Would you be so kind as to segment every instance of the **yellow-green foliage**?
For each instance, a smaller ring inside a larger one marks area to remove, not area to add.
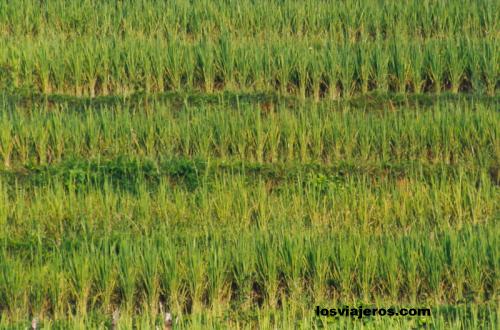
[[[374,1],[267,1],[263,0],[187,1],[40,1],[0,1],[0,329],[27,328],[33,319],[41,329],[163,328],[166,311],[172,314],[174,329],[314,329],[318,328],[391,329],[498,329],[500,207],[499,172],[500,150],[498,1]],[[431,317],[324,318],[315,316],[315,307],[335,308],[345,306],[431,308]]]

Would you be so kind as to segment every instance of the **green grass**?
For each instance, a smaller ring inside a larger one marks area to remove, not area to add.
[[[115,315],[118,329],[162,329],[166,311],[172,313],[175,329],[324,329],[457,329],[498,329],[500,182],[500,138],[498,34],[499,9],[496,1],[365,1],[361,2],[295,1],[171,1],[167,4],[150,1],[22,1],[0,4],[0,160],[0,329],[25,329],[34,318],[43,329],[112,329]],[[315,316],[315,306],[336,308],[345,306],[431,308],[431,317],[324,318]]]

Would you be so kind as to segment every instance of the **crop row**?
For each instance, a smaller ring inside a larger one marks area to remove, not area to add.
[[[85,226],[90,235],[129,233],[139,234],[143,230],[154,231],[157,224],[156,219],[170,219],[171,231],[188,229],[247,230],[255,226],[267,228],[299,228],[304,225],[349,231],[350,225],[369,234],[422,228],[444,230],[472,223],[479,224],[494,220],[498,215],[498,181],[494,182],[486,169],[463,167],[423,166],[419,164],[385,167],[361,168],[346,166],[334,168],[306,167],[283,169],[283,176],[269,168],[242,164],[229,166],[221,164],[209,167],[181,161],[164,162],[158,168],[152,162],[118,161],[99,163],[69,163],[39,172],[17,173],[17,181],[12,172],[2,173],[2,204],[8,206],[1,209],[0,222],[7,237],[21,241],[35,231],[41,230],[38,237],[62,239],[78,233],[81,225]],[[141,227],[134,226],[136,218],[140,219]],[[55,241],[46,241],[50,245]]]
[[[406,237],[311,233],[290,235],[283,238],[283,232],[265,233],[256,230],[226,239],[222,234],[209,234],[204,238],[186,236],[173,239],[168,235],[168,227],[149,238],[110,240],[99,240],[77,244],[64,240],[61,246],[50,252],[42,251],[36,244],[30,247],[30,256],[26,252],[10,253],[4,248],[1,252],[3,261],[0,267],[0,293],[2,314],[15,318],[24,315],[46,315],[58,320],[72,314],[84,316],[91,310],[98,310],[109,315],[115,307],[127,313],[140,311],[154,316],[160,302],[177,315],[228,308],[231,303],[245,310],[245,305],[275,308],[281,302],[300,297],[313,303],[318,301],[345,302],[384,300],[415,302],[423,297],[451,302],[463,300],[485,302],[498,287],[496,271],[498,267],[498,241],[492,227],[478,229],[466,228],[460,231],[443,234],[411,234]]]
[[[492,0],[470,1],[421,1],[415,0],[402,2],[384,1],[339,1],[333,4],[329,1],[233,1],[195,1],[179,0],[160,3],[153,1],[127,1],[112,3],[97,1],[57,1],[43,2],[31,0],[24,0],[15,4],[7,2],[0,4],[0,35],[11,35],[15,36],[28,35],[37,37],[57,34],[75,36],[129,35],[133,36],[150,35],[162,37],[172,33],[186,36],[207,33],[214,35],[223,30],[236,34],[252,35],[273,33],[298,37],[308,37],[320,35],[330,38],[344,39],[361,38],[386,38],[397,34],[412,38],[438,38],[457,35],[484,36],[494,34],[498,20],[498,3]]]
[[[235,159],[254,162],[318,162],[329,163],[341,161],[350,162],[380,162],[414,160],[449,164],[464,163],[489,164],[499,157],[499,115],[492,107],[479,103],[460,102],[439,104],[419,109],[391,109],[366,113],[345,108],[341,111],[333,111],[326,106],[312,104],[308,107],[288,108],[280,106],[268,113],[263,113],[261,107],[255,104],[243,104],[234,108],[223,106],[186,106],[178,108],[164,104],[153,105],[146,111],[140,107],[114,106],[105,106],[84,111],[75,111],[64,105],[27,107],[18,106],[7,107],[0,114],[0,160],[5,167],[30,164],[46,164],[74,158],[106,159],[110,157],[127,156],[148,157],[154,159],[168,157],[198,158],[207,160],[216,158],[224,160]]]
[[[376,91],[383,93],[394,92],[411,92],[416,93],[450,91],[454,93],[468,90],[493,96],[499,85],[498,39],[494,37],[480,39],[458,38],[420,42],[396,39],[385,42],[363,43],[320,41],[265,39],[261,41],[239,39],[233,40],[229,35],[225,34],[215,40],[204,38],[198,41],[181,41],[177,39],[146,38],[104,39],[89,38],[69,40],[58,38],[39,40],[28,38],[4,39],[5,46],[0,51],[0,84],[4,89],[15,88],[26,88],[48,94],[53,93],[80,95],[130,94],[135,91],[156,92],[188,90],[199,90],[210,93],[218,90],[261,91],[272,91],[304,97],[310,96],[316,99],[327,97],[333,99]]]

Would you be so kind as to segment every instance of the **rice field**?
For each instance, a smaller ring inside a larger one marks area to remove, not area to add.
[[[204,1],[23,1],[0,3],[0,301],[0,329],[434,329],[497,329],[499,325],[500,253],[500,53],[499,4],[495,1],[349,1]],[[431,308],[430,317],[317,317],[315,307],[336,308],[362,306],[369,308]]]

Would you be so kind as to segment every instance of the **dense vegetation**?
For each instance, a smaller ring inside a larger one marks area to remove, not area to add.
[[[370,91],[401,92],[479,91],[493,95],[498,87],[499,61],[499,42],[498,25],[500,13],[497,1],[416,1],[403,2],[373,1],[343,1],[333,4],[328,1],[193,1],[160,3],[153,1],[125,1],[116,3],[93,1],[25,1],[24,7],[12,2],[0,3],[0,40],[4,46],[0,50],[0,68],[4,71],[2,85],[18,88],[29,88],[46,93],[86,95],[128,94],[134,91],[159,92],[170,90],[196,89],[211,93],[218,90],[278,91],[302,96],[337,98]]]
[[[113,312],[119,329],[162,327],[165,310],[173,314],[175,328],[371,328],[400,329],[498,328],[500,184],[499,10],[497,1],[266,1],[72,1],[34,1],[0,2],[0,262],[0,328],[26,328],[35,317],[42,328],[112,328]],[[314,313],[315,306],[431,307],[431,317],[319,318]]]

